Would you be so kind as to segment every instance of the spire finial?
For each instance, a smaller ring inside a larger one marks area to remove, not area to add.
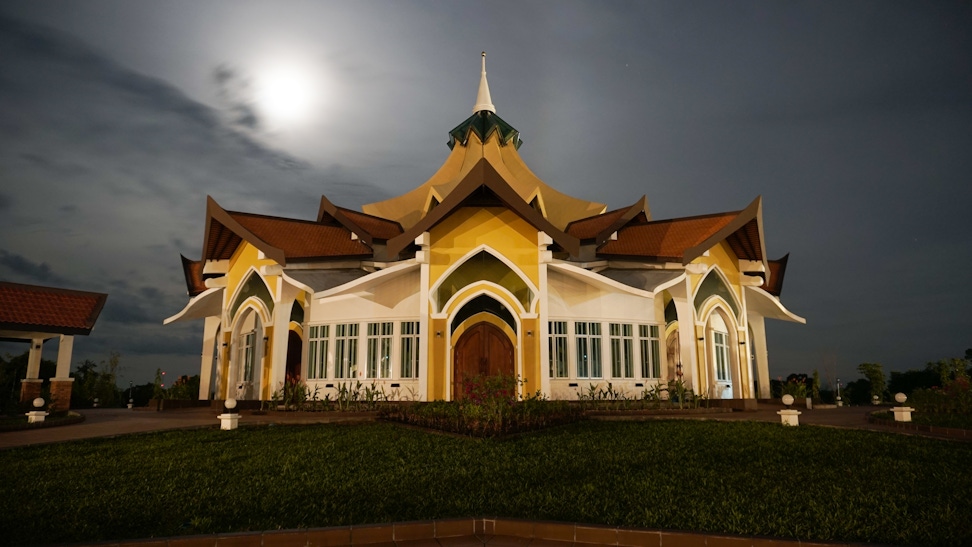
[[[477,96],[476,104],[473,109],[473,114],[482,111],[496,112],[495,106],[492,104],[486,76],[486,52],[482,51],[482,66],[481,79]]]

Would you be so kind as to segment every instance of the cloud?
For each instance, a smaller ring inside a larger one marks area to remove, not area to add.
[[[15,279],[20,279],[30,284],[55,283],[61,283],[65,280],[53,272],[51,267],[45,262],[37,263],[32,261],[21,255],[0,249],[0,265],[6,268],[8,272],[12,273]]]
[[[240,71],[224,63],[217,66],[213,71],[213,77],[216,83],[218,96],[223,103],[230,115],[230,122],[234,125],[253,131],[261,129],[263,124],[257,113],[252,96],[250,80],[240,73]]]
[[[321,171],[293,156],[265,145],[249,131],[259,127],[259,120],[248,120],[238,97],[235,119],[227,121],[221,112],[193,100],[168,83],[133,72],[63,33],[0,16],[0,117],[0,226],[4,247],[0,254],[0,274],[12,280],[109,293],[109,299],[94,331],[77,351],[119,349],[127,353],[168,353],[175,359],[198,360],[199,336],[195,325],[162,326],[162,320],[183,308],[186,296],[179,253],[197,257],[202,243],[207,193],[231,209],[313,218],[322,192],[338,203],[359,204],[386,193],[364,179],[351,177],[341,165]],[[240,76],[226,69],[215,76],[227,86],[240,84]]]

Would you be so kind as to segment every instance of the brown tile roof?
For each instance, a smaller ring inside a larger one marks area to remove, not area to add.
[[[269,258],[283,265],[289,260],[304,260],[349,257],[359,258],[373,256],[370,247],[360,240],[352,239],[352,232],[342,225],[323,221],[308,221],[224,210],[211,197],[207,197],[207,218],[202,260],[222,260],[229,259],[244,239],[259,249]]]
[[[246,229],[266,243],[283,251],[286,258],[295,260],[349,256],[372,256],[371,249],[358,240],[352,240],[350,231],[342,227],[318,224],[317,222],[282,218],[247,213],[229,212],[230,216]]]
[[[397,222],[355,211],[343,208],[338,208],[347,218],[359,226],[375,239],[386,240],[390,239],[400,234],[404,231],[401,225]]]
[[[615,256],[633,256],[678,261],[682,260],[685,250],[700,244],[726,226],[740,213],[731,212],[703,216],[655,221],[639,224],[630,224],[619,230],[617,239],[606,242],[598,251],[598,255]]]
[[[602,231],[606,229],[623,216],[628,211],[627,207],[583,219],[573,221],[566,226],[565,232],[576,237],[581,240],[594,239]]]
[[[180,255],[181,259],[189,296],[195,296],[203,292],[208,288],[205,285],[202,272],[204,264],[202,260],[194,261]]]
[[[20,331],[36,331],[63,334],[89,334],[95,323],[107,299],[107,294],[4,282],[0,282],[0,329]]]

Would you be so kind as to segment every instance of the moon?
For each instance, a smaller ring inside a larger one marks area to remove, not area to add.
[[[281,128],[299,125],[313,115],[320,91],[318,84],[310,71],[303,67],[282,65],[270,68],[260,74],[257,81],[256,102],[260,112],[275,128]]]

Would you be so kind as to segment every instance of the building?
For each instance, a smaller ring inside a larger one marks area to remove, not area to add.
[[[43,346],[46,341],[57,338],[58,342],[55,376],[50,379],[50,402],[59,410],[69,410],[74,379],[70,375],[74,336],[90,334],[107,300],[107,294],[0,281],[0,340],[30,342],[26,377],[21,382],[20,402],[27,403],[42,395],[44,379],[40,377]]]
[[[432,178],[404,195],[364,206],[360,212],[338,206],[322,196],[316,220],[298,220],[225,210],[208,198],[202,258],[183,261],[190,302],[167,322],[204,318],[200,398],[270,399],[288,378],[302,378],[321,398],[348,382],[373,383],[395,399],[454,400],[468,376],[501,374],[520,376],[523,394],[541,392],[554,399],[573,399],[591,385],[607,386],[633,397],[661,382],[677,378],[713,399],[750,399],[769,396],[765,319],[806,322],[786,309],[779,298],[788,259],[768,260],[765,250],[760,197],[741,210],[676,219],[652,220],[645,196],[619,209],[565,195],[540,180],[521,160],[519,132],[497,115],[487,87],[485,56],[474,114],[449,132],[450,154]]]

